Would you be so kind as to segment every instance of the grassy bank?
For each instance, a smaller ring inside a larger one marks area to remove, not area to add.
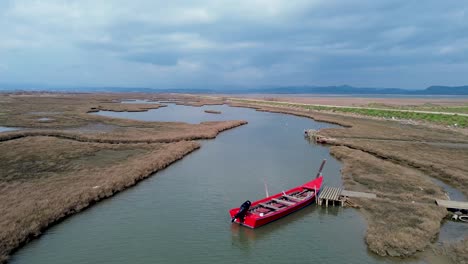
[[[430,122],[443,125],[462,127],[468,127],[468,116],[463,116],[455,114],[451,115],[435,113],[428,113],[412,112],[411,109],[397,109],[393,110],[379,109],[374,109],[356,108],[348,107],[328,106],[308,105],[295,103],[258,101],[258,100],[230,99],[236,102],[265,105],[300,108],[308,110],[325,111],[356,114],[361,115],[368,116],[391,119],[395,119],[416,120]],[[465,108],[462,108],[460,113],[464,113]],[[400,110],[409,110],[407,111],[398,111]]]
[[[366,217],[369,226],[366,233],[366,241],[371,251],[383,256],[409,256],[414,254],[418,251],[424,250],[437,235],[439,231],[441,222],[446,214],[445,209],[436,206],[432,200],[436,198],[445,198],[443,191],[432,183],[422,172],[417,170],[382,160],[359,150],[354,150],[346,147],[339,146],[331,148],[331,153],[344,163],[342,171],[345,189],[349,189],[376,193],[379,199],[363,199],[355,201]]]
[[[427,111],[436,112],[455,113],[468,114],[468,105],[460,106],[448,106],[435,104],[431,103],[427,103],[420,105],[396,105],[377,103],[368,104],[368,107],[373,108],[380,108],[389,109],[404,110]]]

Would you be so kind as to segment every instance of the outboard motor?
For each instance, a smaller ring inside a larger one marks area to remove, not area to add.
[[[240,222],[243,222],[244,220],[244,218],[250,207],[251,203],[248,199],[247,201],[243,203],[240,207],[239,211],[238,212],[231,220],[232,223],[233,221],[234,223],[235,219],[239,218]]]

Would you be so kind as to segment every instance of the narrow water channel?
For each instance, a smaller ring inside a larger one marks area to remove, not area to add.
[[[379,258],[367,251],[364,241],[366,223],[356,210],[340,208],[320,208],[313,205],[282,219],[255,230],[243,228],[229,222],[228,209],[238,206],[247,199],[254,200],[264,197],[264,180],[268,184],[270,193],[275,193],[306,182],[314,176],[322,159],[329,159],[324,171],[326,185],[340,185],[340,163],[330,156],[327,147],[309,144],[303,137],[303,130],[309,128],[317,129],[334,125],[315,122],[310,119],[273,113],[259,112],[249,109],[220,106],[192,107],[171,105],[165,108],[138,113],[125,113],[103,112],[97,113],[109,116],[152,121],[184,121],[197,122],[211,120],[247,120],[250,124],[221,133],[215,140],[202,141],[202,148],[139,184],[78,214],[47,230],[44,235],[30,243],[13,255],[11,263],[61,264],[108,263],[337,263],[392,263],[401,261]],[[206,108],[221,111],[221,115],[203,113]],[[424,263],[414,260],[409,260],[404,263]]]
[[[0,126],[0,132],[5,132],[19,130],[19,128],[9,127]]]

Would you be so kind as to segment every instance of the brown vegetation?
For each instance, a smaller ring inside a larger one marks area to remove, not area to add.
[[[152,109],[157,109],[161,107],[165,107],[166,105],[154,103],[155,104],[133,104],[113,103],[100,103],[97,107],[93,107],[88,111],[91,112],[105,111],[122,112],[143,112]]]
[[[366,241],[370,249],[380,255],[399,256],[408,256],[426,248],[432,239],[436,237],[439,231],[441,221],[446,214],[445,210],[433,204],[433,198],[445,198],[443,191],[435,185],[420,171],[386,161],[359,150],[355,150],[341,146],[331,147],[331,153],[344,163],[342,170],[344,184],[346,189],[376,193],[379,198],[370,200],[364,199],[354,201],[365,215],[369,225],[366,236]]]
[[[211,139],[221,132],[248,123],[245,121],[220,121],[218,122],[203,122],[198,124],[155,122],[151,122],[134,127],[130,126],[117,126],[112,130],[99,133],[84,133],[79,131],[79,129],[71,131],[72,130],[20,130],[7,132],[0,134],[0,142],[15,139],[32,136],[50,136],[67,139],[72,139],[77,141],[86,142],[115,143],[166,143],[184,140]]]
[[[397,141],[355,140],[346,140],[346,142],[338,141],[336,145],[345,145],[352,148],[362,150],[375,156],[383,158],[397,164],[403,164],[408,167],[416,168],[425,174],[439,179],[456,188],[468,196],[468,176],[467,178],[468,169],[466,163],[468,159],[468,146],[460,148],[458,144],[444,144],[446,145],[425,143]]]
[[[176,122],[149,122],[112,118],[88,114],[89,111],[105,109],[115,111],[137,111],[160,106],[155,104],[120,104],[121,99],[134,98],[146,98],[141,95],[54,94],[28,93],[26,94],[0,94],[0,125],[27,128],[22,130],[0,133],[0,211],[0,263],[4,262],[12,251],[37,236],[50,225],[136,183],[200,147],[199,143],[189,140],[214,138],[220,132],[247,123],[244,121],[205,122],[198,124],[191,124]],[[48,122],[38,122],[38,117],[54,117]],[[159,95],[158,99],[168,99],[167,95]]]
[[[30,137],[0,143],[2,166],[0,173],[0,198],[1,202],[0,229],[0,260],[4,261],[11,251],[34,237],[38,236],[49,225],[71,214],[78,212],[92,204],[132,185],[184,156],[199,147],[198,142],[184,141],[168,144],[126,144],[122,145],[87,143],[49,137]]]

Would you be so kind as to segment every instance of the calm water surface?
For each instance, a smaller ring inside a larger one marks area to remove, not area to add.
[[[143,182],[74,216],[47,230],[42,237],[30,243],[13,255],[11,263],[63,264],[106,263],[307,263],[394,263],[387,259],[379,258],[369,253],[364,242],[366,223],[356,210],[339,208],[319,208],[313,205],[282,219],[255,230],[232,225],[229,220],[228,210],[239,205],[247,199],[254,200],[264,197],[264,181],[268,182],[270,193],[280,192],[312,179],[322,159],[329,159],[324,171],[326,185],[340,185],[340,164],[330,156],[327,148],[310,144],[302,137],[303,129],[329,127],[333,125],[315,122],[309,119],[286,115],[258,112],[251,109],[235,108],[224,106],[190,107],[170,105],[166,108],[139,113],[123,113],[103,112],[99,114],[143,120],[161,120],[197,122],[211,120],[244,119],[250,124],[221,133],[215,140],[202,141],[202,148]],[[222,115],[205,114],[204,109],[222,110]],[[415,260],[404,263],[420,263]]]
[[[9,127],[0,126],[0,132],[4,132],[11,131],[19,130],[19,128]]]

